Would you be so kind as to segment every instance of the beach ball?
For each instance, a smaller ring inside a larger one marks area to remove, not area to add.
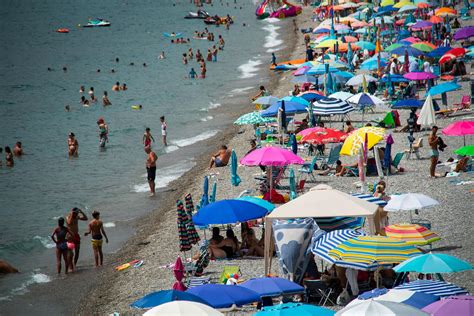
[[[238,279],[239,277],[239,275],[238,274],[234,274],[233,277],[234,279]]]

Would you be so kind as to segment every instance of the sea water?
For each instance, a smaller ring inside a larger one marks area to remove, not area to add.
[[[195,158],[200,152],[199,142],[215,136],[230,123],[230,119],[221,108],[233,97],[249,93],[258,86],[258,75],[270,62],[269,52],[277,51],[283,43],[278,38],[278,23],[259,21],[255,18],[255,1],[245,0],[216,2],[203,8],[213,14],[231,14],[236,22],[227,30],[222,26],[206,26],[202,20],[183,20],[188,11],[197,10],[189,1],[146,0],[128,1],[114,1],[4,0],[0,6],[0,146],[13,146],[17,140],[23,143],[25,155],[15,159],[15,167],[6,169],[3,153],[0,171],[0,259],[6,260],[19,269],[21,274],[0,279],[0,304],[24,293],[30,284],[50,282],[55,276],[55,251],[50,236],[60,216],[65,216],[72,207],[80,207],[89,216],[94,209],[100,210],[112,243],[105,247],[106,252],[115,251],[130,233],[130,221],[160,206],[159,198],[149,199],[144,163],[146,156],[143,150],[142,136],[147,126],[156,140],[152,147],[158,155],[157,188],[161,191],[195,165]],[[216,44],[219,33],[226,41],[224,51],[218,53],[218,63],[207,62],[207,79],[185,79],[192,66],[199,73],[199,65],[193,60],[186,67],[180,60],[190,47],[206,56],[207,49]],[[104,150],[100,151],[96,120],[102,116],[110,126],[109,142]],[[79,158],[69,158],[67,154],[67,134],[74,132],[79,143]],[[163,36],[163,32],[182,32],[185,38],[191,38],[191,44],[171,44],[170,39]],[[79,27],[95,16],[109,20],[112,26],[101,28]],[[202,31],[206,27],[215,34],[216,42],[192,39],[194,30]],[[85,108],[79,103],[81,95],[86,95],[90,87],[94,87],[97,103]],[[160,115],[166,115],[169,147],[161,146]],[[110,89],[117,81],[128,85],[128,91],[114,92]],[[92,259],[87,244],[82,250],[80,264]],[[103,107],[101,101],[103,91],[108,91],[112,106]],[[56,33],[57,28],[70,28],[69,34]],[[141,104],[143,110],[133,110],[131,106]],[[81,234],[86,230],[86,223],[80,223]],[[85,94],[79,94],[79,86],[85,86]],[[164,60],[157,59],[163,50],[166,56]],[[71,112],[65,112],[65,105],[70,105]]]

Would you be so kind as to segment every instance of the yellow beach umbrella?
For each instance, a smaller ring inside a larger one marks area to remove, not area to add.
[[[394,5],[394,0],[383,0],[380,5],[382,7],[392,5]]]
[[[425,227],[417,224],[410,224],[404,223],[402,224],[396,224],[385,227],[385,231],[388,237],[399,239],[404,241],[409,244],[418,245],[425,245],[441,239],[438,235],[432,232]]]
[[[394,5],[393,6],[394,8],[398,8],[399,9],[406,5],[414,5],[414,3],[409,1],[402,1],[398,3],[397,3]]]
[[[328,39],[323,41],[314,47],[317,48],[331,48],[338,43],[338,45],[344,44],[343,43],[343,42],[338,40],[332,39]]]
[[[385,129],[377,127],[370,126],[368,127],[363,127],[352,132],[346,139],[344,143],[340,152],[341,155],[354,156],[359,154],[360,150],[363,146],[367,135],[367,149],[370,149],[383,139],[385,133]]]

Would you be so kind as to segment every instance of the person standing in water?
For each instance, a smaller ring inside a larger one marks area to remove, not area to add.
[[[150,128],[146,128],[143,136],[143,140],[142,141],[145,147],[151,147],[151,143],[155,141],[152,135],[151,136]]]
[[[10,147],[6,145],[5,150],[6,166],[9,167],[13,167],[14,165],[13,153],[12,152]]]
[[[144,148],[144,149],[147,154],[146,165],[147,175],[147,179],[149,184],[150,190],[150,196],[154,196],[155,194],[155,185],[156,171],[156,167],[157,155],[151,150],[150,146],[148,146]]]
[[[107,91],[104,91],[104,93],[102,99],[103,106],[105,106],[112,105],[112,104],[108,98],[108,94]]]
[[[103,238],[104,236],[107,244],[108,242],[108,238],[103,227],[103,223],[100,219],[100,212],[94,210],[92,213],[93,220],[91,220],[88,226],[89,230],[83,236],[87,236],[92,233],[92,237],[91,241],[94,254],[95,266],[98,267],[103,265],[103,254],[102,250]]]
[[[67,227],[63,226],[65,221],[63,217],[58,218],[58,226],[53,232],[51,238],[56,245],[57,272],[59,275],[61,272],[61,258],[63,258],[65,265],[65,274],[67,274],[69,270],[71,264],[68,259],[67,255],[68,249],[67,240],[66,238],[68,234],[72,235],[71,231]]]
[[[164,146],[168,146],[167,141],[167,125],[165,120],[165,116],[161,116],[160,119],[161,125],[161,129],[163,144]]]
[[[105,139],[106,142],[108,142],[108,136],[109,130],[108,126],[103,118],[99,118],[97,122],[97,123],[99,130],[99,141],[101,142],[102,139]],[[105,147],[105,142],[104,145]]]
[[[80,242],[81,240],[79,232],[79,227],[78,220],[85,221],[89,218],[85,215],[83,211],[76,207],[74,207],[66,217],[66,223],[68,228],[71,233],[73,238],[74,248],[74,267],[76,266],[79,258],[80,248]]]
[[[69,135],[68,140],[68,152],[70,157],[72,156],[77,157],[78,155],[78,142],[76,138],[75,139],[75,134],[71,132]]]

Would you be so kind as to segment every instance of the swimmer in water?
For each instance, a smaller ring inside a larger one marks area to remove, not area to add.
[[[191,68],[191,71],[189,73],[189,78],[194,79],[196,78],[197,74],[194,69],[195,68]]]
[[[115,73],[115,69],[111,69],[111,73]]]
[[[93,235],[91,241],[94,254],[95,264],[96,267],[99,267],[103,265],[103,254],[102,250],[103,238],[104,236],[107,244],[108,242],[108,238],[105,232],[104,228],[103,223],[100,219],[100,212],[94,210],[92,213],[93,220],[89,221],[88,230],[83,236]]]
[[[90,95],[91,99],[92,104],[93,103],[97,102],[97,99],[94,94],[92,94]]]
[[[99,130],[99,140],[102,140],[100,139],[105,138],[106,142],[109,142],[108,136],[109,130],[108,126],[103,118],[99,118],[99,119],[97,122],[97,123]]]
[[[128,65],[133,66],[135,65],[134,62],[132,62]]]
[[[68,105],[65,106],[65,111],[68,112],[72,111],[71,110],[70,106]]]
[[[113,87],[112,86],[112,91],[119,91],[120,89],[120,83],[118,82],[117,81]]]
[[[52,68],[48,67],[47,70],[48,71],[52,71]]]
[[[85,104],[87,100],[85,97],[86,96],[81,96],[81,100],[80,103],[84,105],[85,105]]]
[[[22,143],[20,142],[16,142],[16,143],[13,150],[13,154],[16,156],[22,156],[23,154]]]
[[[164,51],[162,51],[159,57],[159,59],[165,59],[166,58],[165,55]]]
[[[147,67],[147,64],[145,63],[142,64],[144,65],[142,66]]]
[[[156,142],[155,141],[151,133],[150,128],[146,128],[143,136],[143,140],[142,140],[145,147],[149,146],[151,147],[152,142]]]
[[[104,93],[102,99],[103,106],[105,106],[112,105],[112,104],[108,98],[108,94],[107,91],[104,91]]]
[[[117,58],[119,57],[115,58],[115,60],[118,64],[119,61],[119,58]]]
[[[183,54],[182,63],[185,65],[189,64],[188,63],[187,56],[184,52]]]
[[[122,86],[120,89],[120,90],[124,91],[128,89],[126,84],[124,82]]]
[[[102,71],[99,69],[97,69],[97,73],[100,73]]]
[[[78,156],[78,142],[76,138],[75,139],[75,134],[71,132],[68,137],[68,153],[71,158],[73,156],[76,157]]]
[[[90,87],[90,90],[88,92],[89,95],[93,95],[94,93],[94,88],[92,87]]]
[[[85,89],[85,87],[84,86],[80,86],[80,90],[79,91],[80,93],[84,93]]]
[[[62,68],[63,72],[67,72],[67,67],[64,67]]]
[[[6,166],[9,167],[13,167],[14,165],[13,153],[12,152],[10,147],[8,146],[7,146],[4,148],[5,152]]]

